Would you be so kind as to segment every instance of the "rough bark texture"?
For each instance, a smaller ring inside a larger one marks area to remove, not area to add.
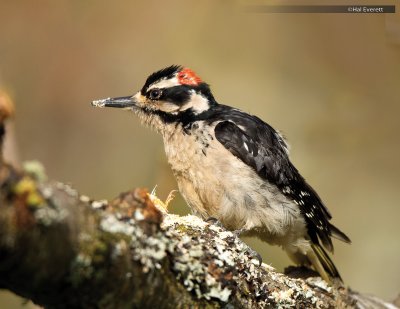
[[[359,294],[351,291],[338,282],[328,285],[319,278],[297,279],[278,273],[267,265],[258,266],[258,262],[249,256],[246,245],[238,238],[215,223],[208,223],[194,216],[178,216],[166,213],[157,199],[142,189],[136,189],[122,194],[113,201],[94,201],[64,184],[42,181],[43,175],[37,165],[28,165],[25,171],[19,171],[4,163],[0,155],[0,288],[8,289],[47,308],[279,308],[293,307],[302,308],[389,308],[393,306],[373,297]],[[296,268],[291,274],[305,272]]]

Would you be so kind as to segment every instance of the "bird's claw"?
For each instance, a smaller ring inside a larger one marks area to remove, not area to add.
[[[224,228],[223,224],[216,218],[214,217],[210,217],[205,220],[208,223],[215,225],[219,227]]]
[[[237,237],[241,237],[240,236],[244,231],[245,233],[245,229],[244,228],[240,228],[242,229],[235,230],[231,232]]]
[[[261,266],[263,261],[261,255],[256,251],[249,247],[247,247],[246,251],[250,256],[252,259],[256,259],[258,261],[259,265],[260,266]]]

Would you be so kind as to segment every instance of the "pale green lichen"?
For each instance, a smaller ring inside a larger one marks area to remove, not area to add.
[[[25,172],[31,176],[31,177],[40,182],[43,182],[47,180],[47,175],[46,175],[44,166],[38,161],[32,160],[34,161],[27,161],[23,163],[23,168]]]
[[[101,209],[108,205],[108,201],[106,200],[99,200],[97,201],[92,201],[91,204],[92,208],[97,209]],[[86,200],[85,197],[84,200]]]
[[[128,249],[128,247],[127,243],[123,240],[121,241],[120,241],[113,247],[111,255],[112,259],[114,259],[114,260],[124,255]]]
[[[38,223],[43,225],[45,226],[49,226],[57,222],[62,222],[68,215],[68,211],[64,209],[60,209],[58,210],[48,207],[44,207],[36,210],[34,214],[35,218]]]
[[[84,203],[88,203],[90,202],[90,198],[88,196],[84,195],[80,195],[79,200],[80,198],[80,201]]]
[[[176,273],[178,278],[182,280],[188,291],[193,291],[198,298],[211,299],[217,299],[223,302],[228,302],[229,298],[233,294],[234,286],[226,285],[230,283],[222,278],[224,275],[231,276],[229,271],[225,274],[220,274],[220,270],[234,266],[238,259],[242,259],[248,262],[251,261],[245,254],[244,246],[240,240],[235,242],[236,237],[231,232],[227,231],[220,227],[210,224],[195,216],[186,216],[182,217],[175,215],[165,215],[162,227],[170,238],[178,240],[173,247],[169,249],[174,256],[173,264],[173,268]],[[198,236],[204,232],[208,233],[207,239]],[[210,272],[210,267],[216,267],[215,273]],[[227,243],[232,241],[234,242],[234,247]]]
[[[136,228],[135,226],[128,224],[117,219],[114,215],[110,214],[104,217],[100,222],[100,227],[103,231],[111,233],[119,233],[124,234],[130,236],[132,236]]]
[[[134,217],[136,221],[141,221],[145,219],[145,217],[140,209],[136,209],[134,213]]]
[[[133,259],[138,261],[142,264],[144,272],[148,272],[151,269],[161,269],[161,260],[165,258],[167,253],[167,247],[169,244],[169,240],[165,237],[163,233],[159,232],[154,235],[146,235],[137,223],[138,222],[143,220],[143,215],[140,210],[136,210],[133,217],[128,220],[121,220],[119,213],[113,214],[108,213],[103,215],[100,221],[100,226],[101,230],[111,235],[116,234],[128,236],[128,245],[132,253]],[[120,249],[118,245],[113,248],[114,252],[113,256],[117,256]]]
[[[172,240],[177,240],[169,249],[170,253],[174,255],[173,264],[173,269],[188,291],[193,291],[198,298],[217,299],[223,302],[229,302],[230,297],[236,290],[235,282],[247,282],[251,287],[250,291],[246,285],[240,287],[242,292],[252,297],[257,297],[257,302],[253,303],[254,307],[261,308],[273,306],[277,308],[291,308],[301,302],[312,303],[315,308],[325,308],[330,306],[325,303],[321,302],[320,298],[312,288],[315,285],[329,292],[331,288],[320,278],[314,278],[309,282],[299,279],[290,279],[286,276],[275,271],[273,267],[265,264],[258,266],[258,261],[253,259],[247,252],[247,246],[237,237],[232,232],[228,231],[216,224],[210,224],[195,216],[190,216],[165,215],[162,227]],[[272,292],[268,282],[273,282],[277,284],[277,290]],[[224,280],[225,275],[229,277],[229,270],[233,270],[231,279]],[[209,267],[213,265],[217,268],[215,272]],[[228,270],[224,275],[220,273]],[[263,272],[263,268],[268,271]]]
[[[278,308],[287,308],[295,306],[297,302],[306,300],[317,308],[325,308],[311,287],[311,283],[329,291],[329,286],[323,286],[321,282],[315,281],[308,283],[303,280],[289,279],[282,274],[276,273],[273,268],[265,264],[259,267],[257,260],[253,260],[249,254],[246,245],[231,232],[215,224],[210,224],[195,216],[187,216],[181,217],[176,215],[164,214],[164,219],[161,225],[161,230],[150,235],[143,230],[140,225],[144,219],[144,215],[141,209],[136,209],[131,217],[127,218],[118,213],[98,212],[100,232],[105,232],[104,236],[119,239],[122,235],[124,240],[115,242],[104,239],[104,243],[112,244],[111,259],[119,259],[128,249],[132,254],[132,259],[141,263],[143,272],[161,268],[162,262],[167,256],[171,256],[171,267],[177,277],[188,291],[192,292],[198,299],[218,300],[227,304],[238,289],[237,282],[246,282],[245,287],[240,287],[243,297],[257,298],[256,307],[261,308],[274,305]],[[96,263],[91,252],[82,250],[76,259],[74,266],[77,271],[75,275],[75,280],[80,280],[94,275],[93,270]],[[279,287],[274,293],[266,281],[272,281],[285,287],[282,291]],[[96,209],[106,207],[106,202],[91,202],[92,207]],[[80,240],[86,243],[83,247],[90,247],[90,239],[86,239],[88,235],[82,235]],[[269,272],[264,272],[261,268],[265,268]],[[133,274],[126,274],[127,278]]]
[[[59,182],[56,183],[56,188],[60,190],[61,190],[66,193],[70,196],[76,198],[77,198],[79,194],[78,194],[77,190],[76,190],[69,185],[70,184],[66,184]]]

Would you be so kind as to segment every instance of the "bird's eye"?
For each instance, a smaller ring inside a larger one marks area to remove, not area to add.
[[[162,93],[163,92],[159,89],[154,89],[150,90],[149,94],[149,98],[152,100],[156,100],[160,98]]]

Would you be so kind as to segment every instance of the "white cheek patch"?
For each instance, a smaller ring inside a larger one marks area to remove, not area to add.
[[[175,114],[179,109],[180,108],[176,105],[175,104],[163,101],[159,103],[159,110],[160,110],[167,113],[171,113]]]
[[[207,99],[203,96],[193,91],[193,92],[188,103],[182,106],[180,110],[181,111],[188,110],[186,109],[192,108],[192,109],[195,114],[199,114],[209,109],[209,103]]]
[[[165,79],[162,80],[149,86],[148,89],[149,90],[155,88],[167,88],[181,85],[176,75],[173,78]]]

